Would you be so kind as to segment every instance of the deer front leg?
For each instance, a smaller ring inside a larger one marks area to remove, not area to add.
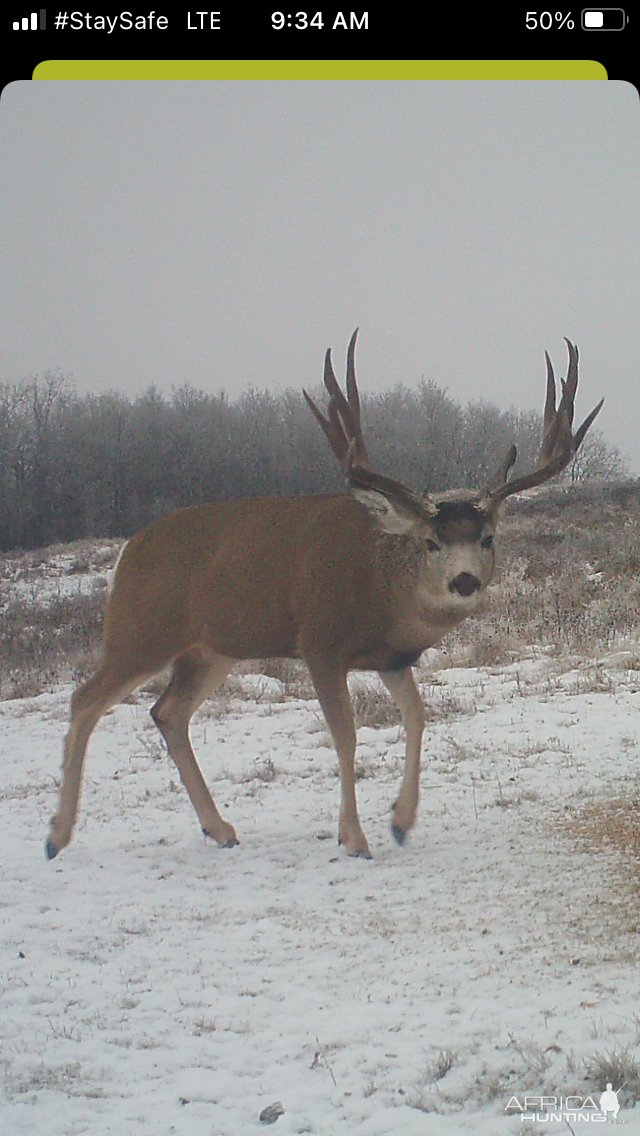
[[[355,785],[355,762],[356,734],[351,703],[348,690],[346,672],[337,668],[331,661],[321,658],[306,659],[307,664],[326,720],[333,738],[339,761],[341,784],[341,799],[339,829],[339,843],[343,845],[350,856],[371,858],[367,840],[361,828],[357,808]]]
[[[397,671],[379,672],[381,679],[391,694],[401,713],[406,736],[406,754],[404,774],[399,795],[393,808],[392,832],[399,845],[404,843],[408,832],[415,822],[419,797],[419,787],[421,744],[425,721],[424,707],[410,667]]]

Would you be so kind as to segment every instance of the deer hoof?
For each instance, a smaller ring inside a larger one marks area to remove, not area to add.
[[[58,846],[57,848],[50,837],[46,842],[45,847],[45,851],[47,860],[51,860],[56,857],[59,851]]]
[[[349,850],[342,837],[338,835],[338,846],[346,846],[347,854],[353,858],[371,859],[373,858],[367,846],[360,848],[355,847],[353,850]]]
[[[391,828],[393,836],[398,845],[402,846],[405,844],[407,837],[407,832],[394,823],[392,823]]]

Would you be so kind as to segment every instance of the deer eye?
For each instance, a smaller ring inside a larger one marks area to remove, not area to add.
[[[494,539],[493,535],[487,535],[481,542],[481,548],[488,549],[492,547],[494,543]]]
[[[441,549],[439,545],[435,542],[429,539],[426,540],[426,545],[429,550],[433,552],[439,552]]]

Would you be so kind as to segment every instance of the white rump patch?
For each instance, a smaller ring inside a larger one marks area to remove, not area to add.
[[[129,542],[127,540],[121,548],[118,554],[117,559],[112,569],[107,573],[107,594],[109,595],[112,591],[116,575],[121,558]]]

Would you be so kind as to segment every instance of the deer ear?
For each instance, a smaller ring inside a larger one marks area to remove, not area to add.
[[[351,487],[351,495],[369,511],[381,530],[390,535],[405,535],[413,531],[417,518],[416,514],[390,495],[378,489],[358,487]]]

